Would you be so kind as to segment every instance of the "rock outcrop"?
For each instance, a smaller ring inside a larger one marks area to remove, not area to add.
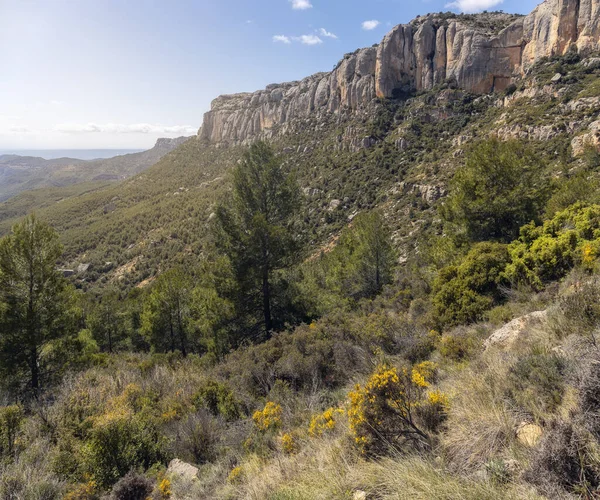
[[[521,75],[541,57],[566,53],[572,46],[585,53],[600,49],[600,0],[546,0],[527,16],[521,17],[498,13],[467,16],[429,15],[392,29],[377,46],[359,50],[345,56],[332,72],[316,74],[297,82],[270,85],[259,92],[220,96],[214,100],[199,132],[200,138],[215,143],[243,143],[265,134],[270,135],[286,130],[286,125],[295,119],[349,110],[354,111],[367,106],[376,98],[387,98],[408,92],[431,89],[436,85],[448,82],[470,92],[485,93],[505,89],[515,77]],[[490,25],[503,29],[490,29]]]

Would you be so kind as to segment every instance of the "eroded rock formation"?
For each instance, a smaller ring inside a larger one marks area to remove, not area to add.
[[[461,88],[474,93],[484,93],[505,89],[515,77],[525,72],[538,58],[564,53],[574,45],[582,52],[600,51],[600,0],[546,0],[527,16],[519,17],[502,14],[487,14],[449,18],[443,15],[429,15],[392,29],[378,46],[362,49],[346,55],[332,72],[316,74],[297,82],[270,85],[259,92],[220,96],[214,100],[199,132],[200,138],[215,143],[243,143],[267,132],[272,132],[294,119],[327,113],[336,113],[343,109],[355,110],[368,105],[377,97],[384,98],[413,90],[426,90],[445,82],[451,82]],[[478,22],[491,19],[494,26],[507,25],[496,34],[490,28],[490,23]]]

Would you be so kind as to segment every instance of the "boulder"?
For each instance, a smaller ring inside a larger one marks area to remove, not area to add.
[[[542,428],[538,425],[532,423],[522,422],[519,426],[517,430],[517,437],[520,442],[526,446],[533,447],[537,444],[543,433]]]
[[[491,346],[507,349],[511,347],[519,337],[521,337],[528,329],[538,325],[547,319],[547,310],[533,312],[515,319],[511,321],[490,335],[484,342],[484,347],[487,351]]]
[[[194,481],[198,480],[198,475],[199,469],[192,465],[188,463],[184,462],[179,459],[175,458],[169,464],[167,471],[167,475],[172,477],[186,481]]]

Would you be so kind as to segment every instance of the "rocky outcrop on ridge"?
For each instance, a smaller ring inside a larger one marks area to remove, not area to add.
[[[205,114],[199,137],[213,143],[244,143],[266,133],[285,131],[285,125],[294,119],[339,112],[345,109],[352,111],[369,105],[377,98],[387,98],[411,91],[427,90],[446,82],[473,93],[486,93],[505,89],[515,77],[522,75],[540,58],[564,53],[574,46],[583,53],[600,50],[600,0],[546,0],[527,16],[519,17],[500,13],[479,15],[500,21],[513,20],[496,34],[475,21],[478,16],[427,15],[405,25],[398,25],[387,34],[379,45],[347,54],[332,72],[316,74],[297,82],[270,85],[259,92],[220,96],[212,102],[211,110]]]

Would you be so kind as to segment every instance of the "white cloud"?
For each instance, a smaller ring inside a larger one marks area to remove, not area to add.
[[[377,20],[367,20],[369,21],[364,21],[362,24],[362,29],[365,30],[372,30],[379,26],[380,22]]]
[[[472,13],[479,12],[485,10],[502,3],[504,0],[457,0],[452,2],[445,5],[446,8],[450,8],[464,13]]]
[[[101,124],[91,123],[83,124],[67,123],[54,126],[54,131],[72,134],[99,133],[122,134],[153,134],[176,135],[193,135],[197,133],[197,128],[187,125],[167,126],[143,123],[135,124]]]
[[[329,32],[325,29],[324,28],[320,28],[318,31],[319,34],[325,37],[336,39],[338,38],[338,36],[331,32]]]
[[[8,128],[8,132],[16,134],[25,134],[33,132],[31,129],[25,126],[12,126]]]
[[[318,35],[314,35],[310,34],[312,35],[303,35],[299,37],[294,37],[294,40],[301,42],[302,44],[309,45],[316,45],[321,44],[323,43],[322,39],[317,36]]]
[[[309,9],[313,7],[310,1],[311,0],[290,0],[293,9],[298,10],[304,10]]]
[[[273,42],[280,42],[286,44],[290,44],[291,42],[290,38],[288,36],[282,35],[277,35],[273,36]]]

